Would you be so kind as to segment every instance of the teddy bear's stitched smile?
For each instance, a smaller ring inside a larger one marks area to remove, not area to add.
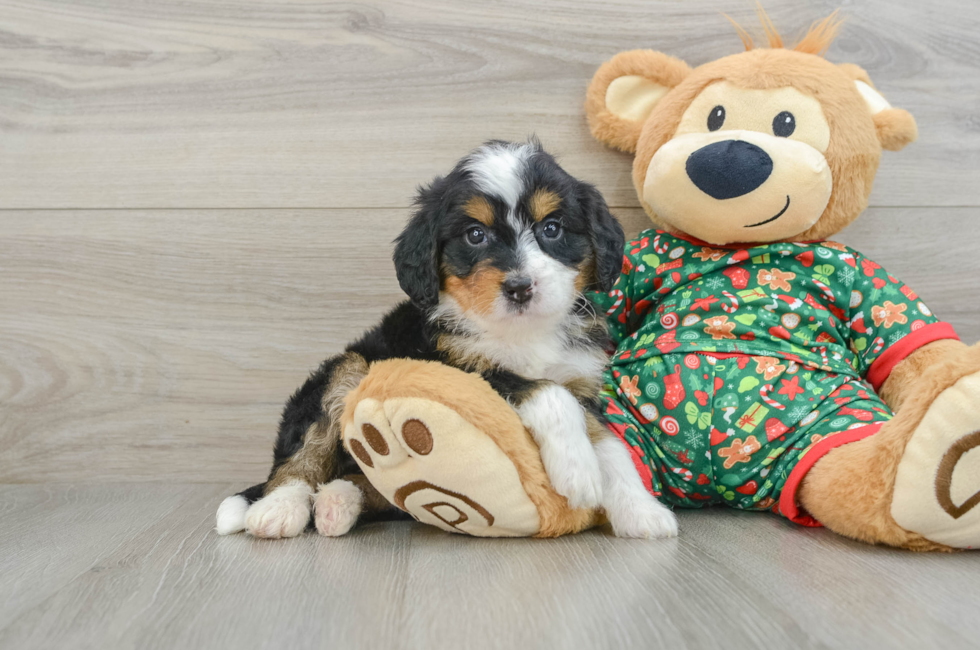
[[[786,197],[786,203],[784,207],[774,216],[768,219],[758,223],[746,226],[746,228],[752,228],[761,226],[772,222],[778,219],[788,210],[790,203],[790,197],[788,194]]]

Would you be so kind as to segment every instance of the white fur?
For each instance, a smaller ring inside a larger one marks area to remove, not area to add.
[[[627,450],[620,441],[611,436],[595,444],[595,451],[602,474],[603,493],[602,505],[616,536],[635,538],[665,538],[677,536],[678,530],[676,516],[645,489]]]
[[[216,525],[215,530],[220,535],[226,535],[236,533],[245,529],[245,522],[246,512],[249,507],[248,501],[243,497],[239,495],[233,495],[223,500],[219,506],[216,515]]]
[[[558,385],[550,385],[536,392],[516,408],[522,421],[528,428],[539,447],[542,460],[547,474],[556,491],[567,498],[570,506],[574,508],[592,508],[600,505],[602,498],[602,477],[597,456],[588,436],[583,408],[570,392]],[[630,466],[630,471],[635,474],[635,470]]]
[[[264,538],[274,538],[295,537],[303,531],[310,519],[312,488],[303,481],[295,480],[276,488],[269,494],[252,504],[245,516],[245,530],[254,536]]]
[[[362,510],[363,500],[363,494],[359,488],[349,481],[339,479],[320,485],[314,500],[314,518],[317,530],[322,535],[332,537],[344,535],[353,527]]]
[[[496,144],[482,146],[471,155],[463,167],[471,173],[473,180],[482,192],[501,198],[513,211],[524,189],[523,172],[527,160],[534,152],[534,147],[530,144]]]

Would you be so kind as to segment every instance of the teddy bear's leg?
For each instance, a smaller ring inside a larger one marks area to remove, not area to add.
[[[567,500],[555,492],[549,483],[536,445],[514,410],[481,377],[437,363],[408,360],[377,362],[355,390],[347,396],[342,421],[344,443],[372,485],[391,502],[420,521],[449,531],[481,536],[553,536],[582,530],[599,522],[599,516],[592,510],[568,508]],[[331,534],[341,534],[356,518],[357,494],[340,480],[322,487],[323,502],[316,517],[332,520],[325,525]]]
[[[980,371],[980,346],[962,350],[958,358],[925,369],[901,402],[895,417],[870,437],[835,448],[817,462],[804,479],[799,492],[800,502],[810,513],[831,530],[859,540],[921,550],[949,550],[953,548],[980,548]]]

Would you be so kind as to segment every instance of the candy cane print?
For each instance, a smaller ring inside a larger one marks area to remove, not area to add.
[[[767,394],[775,388],[772,384],[765,384],[760,391],[760,396],[765,403],[771,407],[781,411],[785,410],[785,406],[777,402]]]
[[[684,468],[671,468],[674,473],[680,475],[683,480],[687,481],[691,481],[693,478],[693,474],[690,469]]]
[[[667,252],[669,248],[669,244],[665,243],[661,244],[661,235],[657,235],[653,241],[653,245],[654,251],[658,254],[662,254]]]
[[[730,314],[736,312],[739,307],[739,303],[737,298],[732,294],[726,290],[722,292],[724,297],[730,301],[730,304],[723,304],[722,307],[723,311]]]
[[[828,356],[827,351],[828,350],[826,346],[819,346],[817,350],[821,355],[824,367],[829,367],[829,360]]]
[[[609,295],[617,298],[616,302],[607,310],[606,315],[609,316],[616,312],[622,303],[624,299],[624,294],[622,290],[616,289],[611,291]]]
[[[872,354],[876,354],[880,352],[883,348],[885,343],[883,337],[877,337],[874,342],[874,346],[871,351]]]
[[[813,280],[814,284],[824,293],[831,303],[835,302],[836,297],[832,290],[825,284],[818,280]]]

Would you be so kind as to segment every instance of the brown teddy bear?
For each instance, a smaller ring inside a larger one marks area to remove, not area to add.
[[[620,53],[598,70],[587,92],[586,111],[595,137],[634,156],[633,178],[639,200],[656,227],[627,244],[622,275],[612,291],[597,297],[617,346],[606,375],[605,410],[612,427],[629,448],[648,488],[667,503],[688,508],[718,503],[745,509],[769,510],[805,525],[822,525],[854,539],[920,550],[980,547],[980,347],[967,347],[910,289],[862,254],[828,239],[856,219],[866,206],[882,149],[898,150],[916,139],[916,123],[907,112],[891,107],[859,66],[831,64],[822,57],[840,24],[831,15],[789,50],[765,17],[770,48],[760,48],[740,29],[747,51],[694,68],[663,53],[646,50]],[[347,401],[344,430],[348,444],[366,424],[403,434],[394,442],[422,436],[426,454],[404,453],[396,465],[360,467],[384,496],[419,519],[454,531],[482,535],[552,535],[577,531],[601,521],[601,513],[569,510],[548,484],[534,445],[510,407],[476,378],[443,366],[395,361],[377,366]],[[425,422],[426,432],[405,431],[408,422]]]
[[[899,150],[917,138],[916,123],[907,112],[891,107],[859,66],[830,64],[822,56],[840,26],[834,15],[816,25],[790,50],[762,14],[771,47],[760,48],[740,29],[747,51],[696,67],[662,53],[646,50],[623,52],[599,68],[588,90],[586,109],[594,137],[634,156],[633,178],[639,200],[656,227],[629,244],[620,282],[611,294],[600,298],[619,346],[609,373],[608,417],[649,468],[648,484],[669,503],[689,507],[717,501],[745,509],[768,509],[803,524],[822,525],[851,538],[920,550],[980,547],[980,466],[976,449],[980,443],[980,348],[961,344],[950,326],[938,320],[914,292],[868,258],[829,239],[857,218],[866,206],[882,149]]]

